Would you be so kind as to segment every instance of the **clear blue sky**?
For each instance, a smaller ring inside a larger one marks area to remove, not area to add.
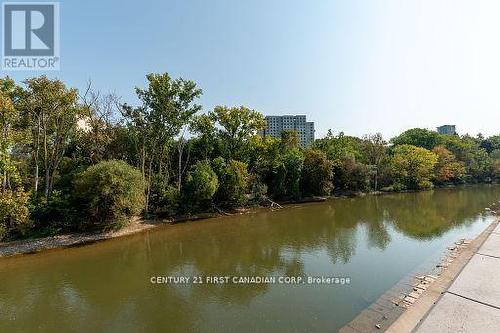
[[[500,8],[499,1],[388,0],[300,1],[283,0],[275,1],[194,0],[162,1],[61,1],[61,71],[46,73],[81,89],[90,78],[98,89],[117,92],[124,102],[136,103],[133,87],[145,85],[145,74],[151,72],[166,72],[196,81],[204,92],[201,103],[206,111],[219,104],[248,106],[266,114],[305,114],[316,123],[317,136],[323,136],[329,128],[355,136],[379,131],[388,138],[407,128],[416,127],[432,128],[442,124],[457,124],[459,132],[492,134],[500,132],[500,44],[498,40]],[[43,72],[8,72],[17,81]]]

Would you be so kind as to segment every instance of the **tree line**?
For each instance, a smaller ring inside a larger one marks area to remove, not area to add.
[[[116,227],[126,224],[132,215],[171,216],[261,204],[267,200],[296,200],[304,197],[375,191],[396,191],[426,189],[438,185],[489,182],[498,182],[500,178],[500,136],[441,135],[432,131],[417,128],[408,130],[387,142],[378,133],[360,138],[330,132],[307,148],[300,148],[298,132],[283,131],[280,138],[259,135],[258,131],[265,126],[265,118],[261,113],[244,106],[235,107],[219,106],[205,113],[197,102],[203,92],[194,82],[180,78],[175,79],[165,74],[147,74],[147,87],[134,89],[141,104],[135,106],[123,103],[114,94],[104,94],[94,89],[90,83],[84,91],[69,87],[59,80],[40,76],[17,83],[8,77],[0,78],[0,125],[1,129],[0,162],[1,189],[0,198],[0,239],[51,234],[69,231]]]

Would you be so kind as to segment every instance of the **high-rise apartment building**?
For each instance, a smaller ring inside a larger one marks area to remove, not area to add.
[[[305,115],[286,115],[282,116],[266,116],[266,125],[265,129],[260,134],[267,135],[278,138],[281,136],[281,132],[285,130],[293,130],[297,132],[299,136],[299,144],[303,147],[308,147],[313,143],[314,139],[314,122],[307,122]]]
[[[443,125],[438,127],[437,126],[437,131],[439,134],[450,135],[455,135],[456,133],[456,126],[454,125]]]

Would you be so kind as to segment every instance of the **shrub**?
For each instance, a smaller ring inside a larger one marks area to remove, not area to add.
[[[498,160],[494,160],[494,161],[492,164],[492,175],[496,181],[500,181],[500,159],[496,159]]]
[[[355,158],[351,157],[346,157],[339,162],[334,168],[335,182],[334,181],[336,190],[351,191],[369,191],[371,173],[369,167],[363,163],[357,162]]]
[[[0,240],[4,239],[4,238],[7,234],[7,229],[5,225],[4,224],[0,224]]]
[[[168,185],[165,178],[165,175],[161,174],[157,174],[152,176],[151,183],[149,202],[149,207],[148,209],[150,213],[171,216],[179,213],[180,209],[180,205],[181,199],[180,192],[176,186]]]
[[[34,208],[31,214],[36,228],[57,228],[61,227],[65,229],[72,229],[76,226],[74,225],[76,213],[72,204],[70,194],[64,194],[59,191],[54,191],[49,199],[43,197],[39,197],[32,200]]]
[[[22,190],[18,190],[14,191],[8,190],[0,194],[0,240],[13,233],[23,234],[30,226],[28,203],[29,195]]]
[[[218,179],[216,173],[212,169],[210,165],[206,162],[199,162],[193,166],[187,177],[186,191],[190,201],[202,206],[208,204],[217,190],[219,186]]]
[[[267,186],[260,178],[257,174],[253,173],[249,175],[248,184],[248,188],[251,197],[250,200],[255,203],[259,203],[267,198],[268,187]]]
[[[219,188],[216,194],[217,201],[229,206],[238,206],[246,203],[246,193],[248,182],[248,177],[247,164],[236,160],[231,160],[227,162],[222,158],[219,157],[214,160],[214,168],[219,180]]]
[[[304,157],[305,155],[302,172],[302,186],[304,193],[311,195],[328,195],[333,188],[332,182],[333,174],[332,168],[333,168],[332,162],[328,160],[326,154],[321,151],[313,149],[305,150]]]
[[[113,160],[101,162],[89,168],[77,176],[74,184],[77,204],[89,220],[85,227],[97,226],[98,227],[121,226],[132,216],[140,213],[145,203],[144,182],[139,171],[122,161]]]
[[[159,189],[157,191],[157,197],[153,203],[154,210],[158,213],[165,214],[168,216],[172,216],[180,212],[181,197],[180,193],[177,187],[169,185],[165,188]]]
[[[273,192],[275,197],[280,198],[296,198],[300,196],[300,182],[304,158],[300,150],[296,148],[288,150],[277,158],[273,166]]]

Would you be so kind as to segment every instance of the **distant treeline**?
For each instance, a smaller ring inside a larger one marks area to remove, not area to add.
[[[488,182],[498,182],[500,178],[500,135],[490,137],[443,135],[424,129],[411,129],[386,142],[379,133],[359,138],[329,132],[325,138],[316,140],[309,149],[300,148],[297,132],[284,130],[280,139],[260,136],[256,133],[265,126],[265,117],[258,112],[244,106],[236,107],[218,106],[205,114],[196,102],[202,93],[194,82],[180,78],[175,80],[166,74],[147,74],[148,87],[135,89],[141,104],[137,106],[124,105],[114,94],[104,94],[92,88],[91,84],[83,91],[68,87],[63,82],[42,76],[30,79],[18,84],[8,77],[0,79],[0,173],[1,177],[0,212],[0,238],[39,235],[70,231],[121,226],[134,215],[157,216],[170,216],[238,207],[273,200],[293,200],[308,196],[325,196],[334,193],[413,190],[429,188],[435,185]]]

